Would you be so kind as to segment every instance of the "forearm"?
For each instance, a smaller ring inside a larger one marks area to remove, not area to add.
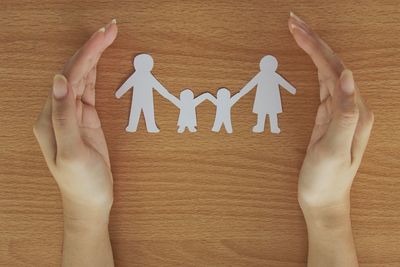
[[[347,266],[349,267],[358,266],[358,262],[352,233],[349,207],[347,206],[339,206],[317,211],[304,209],[303,210],[307,226],[309,247],[308,254],[308,267],[321,266],[332,267]]]
[[[62,266],[66,267],[73,266],[103,266],[105,267],[114,266],[112,250],[109,237],[108,226],[109,217],[107,213],[95,211],[85,214],[88,216],[81,216],[81,211],[76,211],[64,206],[64,238],[63,249]]]

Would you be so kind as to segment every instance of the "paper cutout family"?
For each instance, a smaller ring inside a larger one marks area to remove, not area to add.
[[[277,114],[282,112],[282,106],[279,85],[294,95],[297,90],[276,72],[278,65],[276,58],[270,55],[264,56],[260,62],[260,72],[251,79],[239,92],[232,96],[230,91],[226,88],[220,88],[217,92],[216,97],[207,92],[195,97],[191,89],[184,89],[180,94],[179,99],[173,95],[151,74],[154,64],[153,58],[147,54],[139,54],[134,59],[133,63],[135,71],[122,85],[116,92],[116,97],[120,99],[129,89],[133,89],[131,108],[128,125],[126,129],[127,132],[136,132],[141,112],[143,113],[148,132],[155,133],[160,131],[156,124],[154,114],[153,89],[180,109],[178,121],[178,133],[183,133],[186,128],[191,132],[197,132],[197,126],[196,107],[205,100],[211,101],[216,107],[216,114],[212,131],[219,132],[223,125],[227,133],[232,133],[231,110],[232,106],[243,96],[249,92],[257,86],[253,110],[257,115],[257,123],[253,128],[253,132],[258,133],[264,132],[265,121],[267,115],[269,116],[270,130],[273,133],[280,133]]]

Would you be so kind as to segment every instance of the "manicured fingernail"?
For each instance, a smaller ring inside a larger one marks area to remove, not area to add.
[[[307,31],[306,31],[301,27],[298,25],[294,23],[290,23],[289,28],[291,33],[293,34],[295,30],[296,30],[305,34],[307,34]]]
[[[304,22],[303,23],[305,22],[301,19],[295,14],[291,11],[290,13],[290,17],[291,17],[300,22]]]
[[[99,29],[98,32],[105,32],[105,27],[103,27]]]
[[[53,79],[53,94],[56,99],[60,99],[66,96],[67,92],[67,82],[66,77],[60,74],[56,74]]]
[[[108,23],[105,27],[106,32],[107,31],[111,25],[116,24],[116,19],[113,19],[112,21]]]
[[[346,69],[341,73],[340,80],[340,85],[343,91],[348,94],[350,95],[354,93],[355,89],[355,87],[353,75],[351,71]]]

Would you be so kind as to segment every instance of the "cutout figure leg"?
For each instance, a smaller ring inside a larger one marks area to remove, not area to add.
[[[154,107],[152,106],[146,106],[144,107],[143,108],[143,112],[146,124],[147,130],[148,132],[153,133],[157,133],[160,131],[155,122],[154,111]]]
[[[253,128],[253,132],[255,133],[259,133],[264,132],[266,116],[266,114],[262,113],[257,113],[257,123]]]
[[[271,113],[270,115],[269,113],[270,129],[271,133],[276,133],[276,134],[280,133],[281,130],[280,129],[278,126],[278,118],[276,113]]]
[[[213,126],[212,129],[213,132],[219,132],[222,126],[222,119],[221,121],[218,117],[215,121]]]
[[[197,130],[195,126],[190,126],[188,127],[189,131],[193,133],[193,132],[197,132]]]
[[[185,131],[185,127],[183,126],[179,126],[177,132],[179,133],[183,133]]]
[[[130,113],[128,127],[127,125],[126,131],[129,132],[136,132],[142,108],[138,105],[132,104]]]
[[[231,134],[233,131],[231,122],[230,118],[228,119],[224,122],[224,125],[227,133]]]

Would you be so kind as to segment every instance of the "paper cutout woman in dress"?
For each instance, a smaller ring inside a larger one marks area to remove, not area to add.
[[[155,133],[160,132],[155,122],[153,96],[153,88],[164,97],[169,100],[173,101],[174,96],[168,92],[166,88],[155,78],[151,72],[153,68],[154,64],[153,58],[147,54],[139,54],[134,59],[133,63],[135,71],[116,92],[116,97],[119,98],[123,96],[129,89],[133,88],[132,101],[129,122],[126,131],[129,132],[136,132],[141,112],[143,112],[148,132]]]
[[[220,88],[217,92],[217,96],[216,98],[210,94],[211,98],[209,99],[216,107],[216,114],[214,124],[211,131],[219,132],[223,124],[228,134],[233,132],[231,120],[231,109],[234,104],[239,100],[242,95],[238,93],[231,97],[230,91],[226,88]]]
[[[245,95],[255,87],[257,86],[256,94],[253,108],[253,112],[257,114],[257,123],[253,128],[253,132],[259,133],[264,131],[265,122],[267,113],[269,115],[270,127],[271,133],[280,133],[280,129],[278,125],[278,118],[277,114],[282,112],[282,107],[279,86],[281,86],[292,94],[296,94],[296,89],[281,76],[276,71],[278,64],[277,59],[269,54],[261,59],[260,64],[260,72],[247,84],[240,91],[240,95]]]
[[[174,96],[171,102],[177,106],[180,110],[178,121],[177,126],[178,124],[178,133],[183,133],[187,127],[190,132],[196,132],[197,122],[196,107],[205,100],[214,97],[209,93],[204,93],[195,98],[193,92],[189,89],[184,89],[180,94],[180,100]]]

